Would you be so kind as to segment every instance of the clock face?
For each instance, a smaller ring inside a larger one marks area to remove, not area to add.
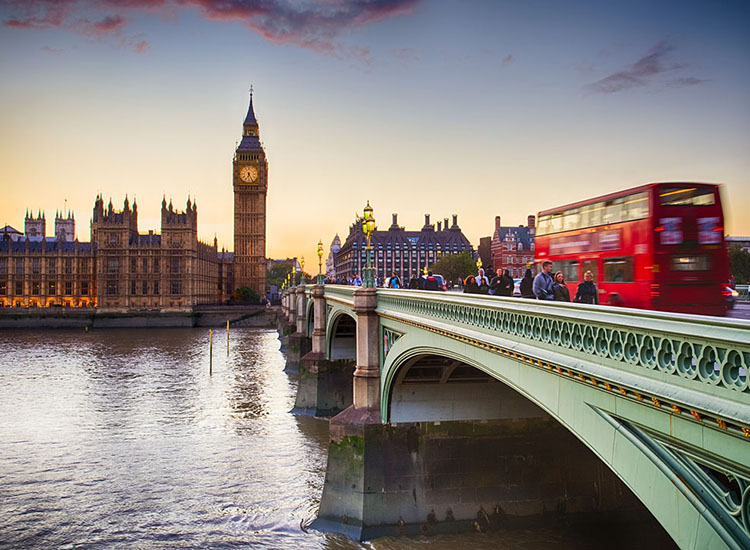
[[[258,171],[256,167],[252,166],[245,166],[240,169],[239,175],[242,181],[249,183],[255,182],[258,177]]]

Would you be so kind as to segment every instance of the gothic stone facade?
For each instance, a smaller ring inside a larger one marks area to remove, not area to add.
[[[268,167],[264,150],[261,144],[259,134],[259,126],[254,113],[251,93],[249,108],[243,124],[242,139],[236,150],[233,161],[234,221],[234,274],[237,287],[248,286],[254,289],[260,297],[266,295],[266,262],[265,253],[266,231],[266,201],[268,182]]]
[[[131,207],[126,197],[122,211],[114,210],[111,201],[105,210],[102,198],[98,196],[95,202],[91,224],[91,242],[74,240],[75,228],[72,218],[56,220],[56,238],[45,236],[44,217],[31,218],[27,215],[26,234],[6,232],[0,236],[0,306],[43,307],[55,306],[148,309],[177,308],[225,302],[233,289],[231,256],[218,253],[216,240],[210,245],[197,240],[197,206],[188,199],[185,212],[178,212],[163,200],[161,214],[161,234],[139,234],[137,224],[137,204]]]

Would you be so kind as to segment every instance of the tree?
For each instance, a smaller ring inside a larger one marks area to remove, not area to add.
[[[282,284],[286,279],[288,274],[291,273],[294,260],[288,258],[287,260],[276,262],[267,270],[267,285],[275,285],[280,288]]]
[[[458,254],[448,255],[441,256],[443,257],[428,268],[434,273],[443,275],[449,281],[454,281],[459,278],[463,278],[478,271],[476,265],[469,251],[464,251]]]
[[[737,284],[748,284],[750,281],[750,253],[747,251],[742,249],[739,244],[734,244],[729,249],[729,254],[730,272],[734,277]]]
[[[231,297],[231,303],[236,304],[260,304],[260,299],[258,295],[255,290],[247,286],[237,288],[232,294]]]

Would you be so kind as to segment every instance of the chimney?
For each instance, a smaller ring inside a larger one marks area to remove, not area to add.
[[[392,216],[392,224],[389,229],[390,230],[399,229],[397,218],[397,213],[393,213]]]
[[[442,231],[442,222],[438,221],[437,224],[437,231],[440,232]]]
[[[444,223],[443,225],[445,230],[448,230],[449,226],[449,220],[448,218],[444,218]]]
[[[425,226],[429,226],[430,224],[430,216],[429,214],[425,214]]]
[[[425,224],[423,228],[421,229],[424,231],[430,231],[430,230],[434,231],[434,227],[430,225],[430,216],[429,214],[425,214]]]
[[[457,220],[457,215],[454,214],[452,217],[453,219],[453,227],[458,227]]]
[[[500,229],[501,225],[501,218],[500,216],[496,216],[495,219],[495,230]]]

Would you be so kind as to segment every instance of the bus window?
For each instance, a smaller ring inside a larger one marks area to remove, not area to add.
[[[578,260],[566,260],[568,261],[563,261],[560,270],[564,274],[565,282],[578,282],[578,268],[579,264]]]
[[[678,255],[673,255],[671,258],[672,271],[709,271],[711,268],[710,264],[711,264],[709,257],[705,255],[684,256]]]
[[[591,209],[589,213],[589,227],[601,225],[604,223],[602,219],[605,207],[605,204],[602,202],[591,205]]]
[[[604,212],[603,224],[609,224],[618,223],[625,220],[623,213],[623,202],[622,197],[611,201],[608,201],[605,207]]]
[[[550,216],[546,215],[543,216],[539,216],[537,227],[537,235],[544,235],[550,232],[549,228],[550,222],[549,224]]]
[[[659,195],[660,204],[663,206],[709,206],[715,204],[714,188],[697,188],[693,187],[685,188],[666,187]]]
[[[649,212],[648,205],[648,198],[646,193],[638,193],[625,198],[626,199],[625,203],[627,207],[627,220],[636,220],[648,217]]]
[[[584,274],[588,271],[592,272],[595,283],[598,279],[598,264],[597,260],[584,260],[583,263],[582,273]]]
[[[633,282],[633,257],[622,257],[618,258],[608,258],[604,259],[604,282],[617,283],[626,283]]]
[[[562,227],[563,231],[575,230],[581,228],[579,209],[573,209],[565,212],[562,219]]]
[[[555,214],[551,215],[548,221],[548,232],[551,233],[560,232],[562,229],[562,214]]]

